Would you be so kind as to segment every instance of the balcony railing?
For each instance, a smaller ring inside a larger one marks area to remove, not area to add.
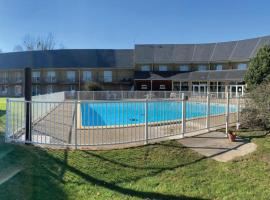
[[[32,82],[35,83],[39,83],[40,81],[40,77],[32,77]]]
[[[11,78],[10,81],[10,82],[15,83],[22,83],[23,81],[22,77],[13,77],[15,78]]]
[[[45,80],[47,83],[56,83],[57,81],[56,77],[46,77]]]
[[[8,83],[8,78],[0,78],[0,83],[4,84],[2,83]]]
[[[76,79],[74,78],[68,78],[65,80],[69,83],[75,83],[76,81]]]

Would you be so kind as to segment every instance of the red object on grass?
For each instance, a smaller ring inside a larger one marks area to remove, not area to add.
[[[234,142],[236,138],[236,135],[234,133],[230,132],[229,131],[228,136],[229,140],[232,142]]]

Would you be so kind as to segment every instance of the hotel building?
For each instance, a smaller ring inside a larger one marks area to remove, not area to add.
[[[107,49],[73,49],[3,53],[0,54],[0,96],[23,96],[24,68],[28,67],[32,68],[33,95],[62,91],[81,90],[86,90],[86,84],[96,83],[103,90],[150,90],[208,92],[222,92],[228,91],[242,94],[244,90],[244,75],[249,63],[250,59],[254,57],[259,49],[264,45],[270,44],[270,36],[236,41],[202,44],[173,44],[135,45],[134,49],[111,50]]]

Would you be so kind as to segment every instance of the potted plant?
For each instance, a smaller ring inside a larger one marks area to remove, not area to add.
[[[230,142],[235,142],[236,136],[235,132],[231,130],[229,130],[228,133],[228,138]]]

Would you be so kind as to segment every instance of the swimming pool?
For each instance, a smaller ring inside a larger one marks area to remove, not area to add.
[[[133,125],[145,123],[145,102],[126,102],[105,102],[81,103],[81,122],[82,126],[116,126]],[[157,122],[163,122],[182,119],[182,101],[148,101],[148,123]],[[186,119],[196,118],[201,117],[205,117],[207,113],[207,103],[187,102],[186,105]],[[211,103],[210,108],[210,115],[218,115],[226,113],[226,104],[217,104]],[[237,108],[231,105],[230,108],[230,112],[236,112]]]

